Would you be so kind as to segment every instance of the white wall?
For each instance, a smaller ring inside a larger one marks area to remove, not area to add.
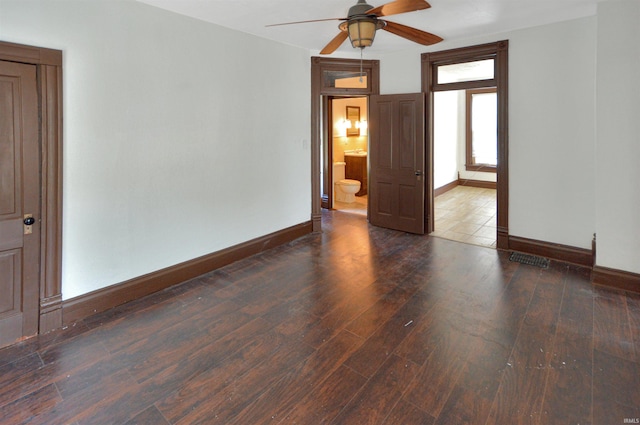
[[[434,159],[434,189],[437,189],[458,179],[458,175],[459,149],[461,146],[460,138],[464,140],[464,127],[460,129],[460,106],[459,104],[460,96],[460,91],[449,91],[445,92],[436,92],[434,98]]]
[[[424,52],[444,50],[507,39],[509,43],[509,161],[510,177],[509,229],[513,235],[589,249],[595,228],[594,196],[595,154],[595,59],[596,17],[588,17],[575,20],[473,39],[445,42],[426,48],[419,48],[384,55],[381,59],[381,92],[386,93],[419,92],[421,88],[420,71],[420,54]]]
[[[509,148],[510,152],[510,230],[511,234],[583,248],[590,248],[595,225],[594,199],[595,141],[595,40],[596,32],[595,17],[577,20],[518,32],[510,42],[509,60],[510,100],[509,122],[510,130]]]
[[[598,3],[597,70],[597,140],[596,195],[595,200],[597,232],[597,264],[606,267],[640,273],[640,169],[638,165],[640,154],[640,3],[636,0]]]
[[[64,63],[64,100],[63,299],[67,299],[310,220],[310,60],[308,51],[267,41],[128,0],[56,1],[1,0],[0,5],[0,40],[63,50]]]

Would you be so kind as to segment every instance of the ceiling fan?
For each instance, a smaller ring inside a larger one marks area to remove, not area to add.
[[[366,0],[358,0],[356,5],[350,7],[347,18],[334,18],[291,22],[269,25],[267,26],[276,26],[334,20],[344,21],[339,24],[340,33],[321,50],[320,54],[331,54],[341,46],[348,37],[353,47],[363,49],[372,45],[377,30],[382,29],[404,38],[423,45],[430,45],[442,41],[441,37],[421,30],[379,18],[383,17],[426,9],[431,7],[429,3],[423,0],[396,0],[378,7],[374,7],[366,3]]]

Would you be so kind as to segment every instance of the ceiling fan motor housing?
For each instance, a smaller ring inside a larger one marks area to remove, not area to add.
[[[349,10],[348,14],[348,18],[350,19],[357,16],[367,16],[366,12],[374,8],[370,5],[366,3],[366,0],[358,0],[357,4],[351,7]]]

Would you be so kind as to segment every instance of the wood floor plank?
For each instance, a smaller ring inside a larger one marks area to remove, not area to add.
[[[507,365],[510,349],[488,338],[489,333],[475,339],[465,365],[442,409],[435,424],[470,424],[484,424],[488,418],[493,401],[498,390],[503,371]]]
[[[143,357],[145,346],[146,340],[140,345],[130,351],[118,353],[117,357],[130,365],[129,369],[132,374],[139,382],[143,382],[170,367],[174,366],[176,362],[202,350],[211,348],[220,349],[225,348],[230,355],[239,345],[246,343],[245,338],[250,338],[257,333],[265,331],[270,328],[269,324],[261,320],[251,320],[251,317],[231,310],[216,320],[212,320],[208,329],[198,330],[191,329],[190,331],[181,326],[164,335],[160,333],[158,338],[153,338],[166,347],[150,353]],[[235,333],[240,328],[247,333],[240,332],[243,338],[237,338]],[[181,331],[177,335],[176,331]]]
[[[175,423],[182,425],[196,423],[208,423],[216,421],[223,423],[228,423],[269,387],[279,381],[291,368],[311,355],[314,350],[304,343],[291,338],[288,344],[281,346],[267,361],[260,364],[242,376],[235,379],[219,392],[211,394],[209,399]]]
[[[158,410],[155,406],[151,406],[125,423],[125,425],[171,425]]]
[[[310,301],[306,296],[301,299],[294,299],[272,307],[268,312],[261,316],[265,320],[273,324],[277,331],[285,335],[292,335],[300,331],[304,328],[310,327],[319,320],[319,317],[309,311]]]
[[[312,347],[317,348],[335,336],[349,324],[354,319],[363,313],[377,302],[381,297],[395,289],[398,283],[381,280],[373,283],[359,290],[352,292],[347,292],[341,301],[326,315],[310,327],[303,329],[299,332],[300,338]]]
[[[459,385],[456,385],[451,392],[438,417],[438,420],[434,423],[437,425],[465,425],[484,424],[490,412],[492,400],[485,397],[482,394]]]
[[[149,296],[96,315],[63,329],[0,350],[0,421],[2,425],[43,424],[190,424],[197,423],[252,424],[374,424],[427,425],[580,424],[609,425],[640,417],[640,361],[640,295],[591,285],[589,269],[555,262],[545,269],[509,261],[509,253],[426,236],[411,235],[368,225],[364,217],[323,210],[323,230]]]
[[[418,288],[406,288],[402,286],[398,286],[388,293],[382,296],[374,305],[350,322],[346,328],[349,331],[364,338],[371,336],[382,324],[391,318],[402,305],[406,303],[409,298],[416,292]]]
[[[351,353],[362,344],[362,339],[350,333],[343,331],[304,360],[289,369],[282,378],[268,389],[234,418],[234,422],[240,424],[251,424],[256,425],[268,423],[275,419],[284,417],[306,393],[315,392],[315,388],[323,383],[325,379],[341,366]]]
[[[397,312],[393,317],[376,330],[367,340],[358,351],[356,351],[346,363],[350,367],[364,376],[371,377],[379,367],[392,355],[407,336],[411,334],[416,323],[422,323],[423,319],[423,314],[420,307],[424,305],[424,300],[416,294],[409,299]],[[414,360],[410,357],[406,357],[410,361]]]
[[[635,361],[635,356],[634,342],[631,332],[628,313],[625,293],[621,291],[605,288],[596,288],[594,303],[594,345],[595,349],[606,352],[623,359]]]
[[[624,423],[624,418],[640,418],[640,392],[629,389],[638,387],[638,378],[640,374],[640,367],[637,363],[622,359],[603,351],[594,350],[593,377],[593,420],[594,424]]]
[[[419,367],[411,362],[394,355],[392,355],[369,380],[358,394],[347,405],[334,422],[340,424],[380,424],[388,417],[410,383],[415,377]]]
[[[2,406],[27,395],[51,383],[55,378],[56,372],[54,368],[50,367],[42,367],[42,361],[36,352],[30,355],[22,358],[13,363],[8,364],[0,368],[0,406]]]
[[[545,387],[549,370],[556,325],[560,309],[564,287],[558,280],[562,279],[558,271],[554,280],[545,275],[545,281],[541,281],[536,285],[536,289],[521,326],[508,365],[504,372],[487,425],[511,423],[517,424],[537,423],[541,414]]]
[[[422,425],[430,425],[434,424],[435,419],[427,413],[422,411],[404,400],[400,399],[389,415],[383,423],[385,425],[403,424]]]
[[[50,384],[0,407],[0,421],[4,424],[15,424],[30,423],[43,412],[50,410],[62,401],[62,400],[54,384]]]
[[[366,383],[367,379],[348,368],[344,366],[340,366],[337,370],[332,373],[329,377],[312,391],[305,394],[296,404],[289,413],[280,418],[282,424],[297,424],[301,425],[312,424],[327,424],[332,423],[333,419],[340,413],[358,390]]]
[[[75,391],[65,397],[51,409],[36,417],[31,423],[41,425],[59,423],[63,424],[76,422],[85,423],[124,423],[137,413],[141,411],[151,404],[152,400],[146,399],[144,393],[125,370],[120,370],[114,373],[104,374],[98,384],[84,386],[82,391]],[[95,371],[92,375],[96,375]]]
[[[627,299],[626,298],[628,309],[630,330],[634,344],[635,361],[640,364],[640,294],[634,293],[626,293]]]
[[[224,364],[230,367],[233,366],[232,360],[238,352],[245,353],[246,349],[253,350],[257,347],[262,348],[262,336],[266,334],[272,337],[272,342],[279,341],[270,332],[269,325],[259,319],[249,324],[240,332],[233,332],[223,338],[192,353],[176,358],[172,364],[144,381],[140,382],[146,389],[146,394],[154,400],[160,400],[171,394],[184,382],[194,383],[194,381],[201,382],[203,373],[217,369],[219,365]],[[252,359],[245,359],[243,366],[247,372]],[[209,383],[207,391],[214,386]],[[182,405],[191,403],[190,399]],[[228,373],[233,369],[229,369],[224,372]],[[255,322],[257,326],[250,326]],[[266,345],[266,349],[269,349],[270,345]]]
[[[422,410],[437,418],[440,414],[456,384],[465,365],[473,340],[470,335],[451,328],[448,332],[442,332],[433,350],[422,366],[404,398],[408,401]]]
[[[175,385],[174,391],[156,401],[156,405],[166,418],[173,423],[185,416],[190,412],[197,409],[203,404],[209,401],[211,393],[218,393],[259,365],[269,360],[286,343],[286,339],[272,329],[257,336],[249,343],[233,354],[222,362],[219,361],[186,380]],[[148,382],[150,386],[154,382]]]
[[[540,420],[541,424],[592,423],[591,406],[592,395],[593,335],[593,292],[590,286],[584,285],[589,273],[588,269],[574,269],[576,276],[569,275],[563,298],[553,346],[549,373],[545,391],[545,397]]]

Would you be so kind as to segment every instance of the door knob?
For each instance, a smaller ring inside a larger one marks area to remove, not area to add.
[[[421,170],[416,170],[415,173],[416,176],[421,176],[422,174]]]
[[[24,222],[24,225],[29,226],[33,225],[35,223],[35,219],[33,217],[29,216],[30,217],[26,217],[23,222]]]

